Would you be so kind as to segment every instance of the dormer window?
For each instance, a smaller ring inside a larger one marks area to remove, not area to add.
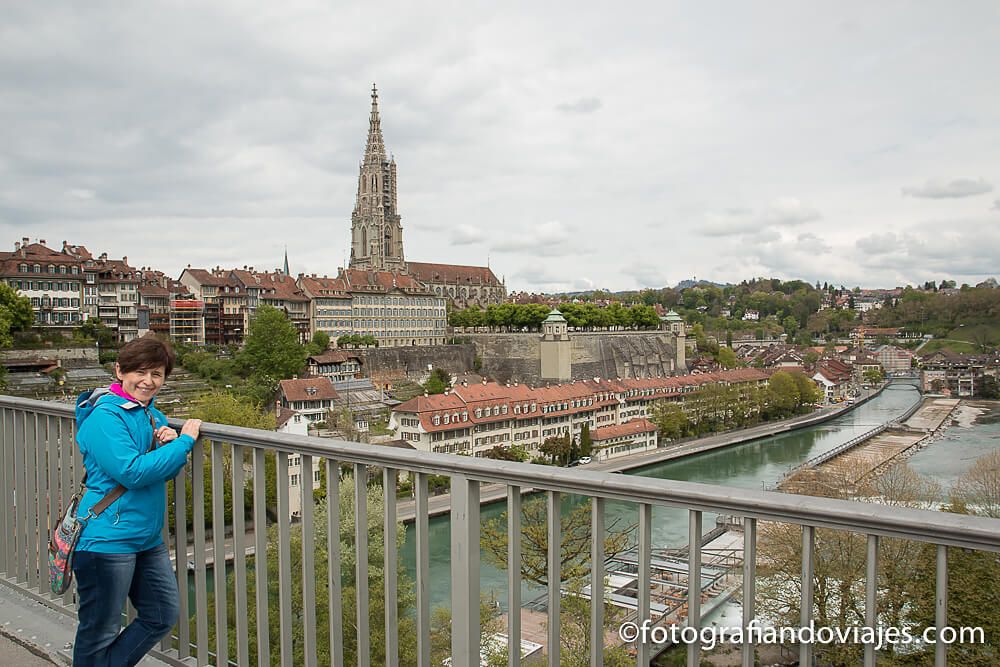
[[[437,426],[441,424],[441,419],[440,415],[434,415],[432,420],[433,424],[433,425]]]
[[[508,407],[505,403],[501,408],[501,413],[505,415],[508,414]]]
[[[317,389],[314,387],[307,387],[306,389],[306,393],[311,396],[313,396],[317,393]]]
[[[474,413],[476,418],[481,418],[482,416],[482,409],[480,408],[476,408]]]
[[[449,414],[445,414],[444,417],[444,424],[449,424],[450,418]]]
[[[28,271],[28,266],[25,264],[20,264],[18,268],[18,272],[23,273],[27,273]]]

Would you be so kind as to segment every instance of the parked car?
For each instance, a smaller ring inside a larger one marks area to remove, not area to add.
[[[584,456],[579,459],[579,464],[584,465],[588,464],[592,462],[592,458],[588,456]]]

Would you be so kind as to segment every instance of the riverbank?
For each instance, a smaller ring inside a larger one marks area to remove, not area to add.
[[[646,452],[580,466],[579,470],[610,472],[625,472],[644,468],[710,451],[736,446],[824,423],[848,413],[880,395],[890,383],[886,382],[876,389],[869,390],[852,403],[845,403],[819,409],[811,413],[779,421],[762,424],[749,428],[721,433],[673,444],[650,452]],[[480,504],[485,505],[505,501],[507,497],[507,486],[499,484],[486,484],[480,488]],[[442,494],[428,499],[428,515],[432,517],[450,513],[450,494]],[[415,500],[402,500],[397,503],[397,516],[403,523],[413,523],[415,519]],[[521,488],[522,495],[534,492],[529,488]]]

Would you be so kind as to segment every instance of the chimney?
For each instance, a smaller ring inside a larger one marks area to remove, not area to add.
[[[66,252],[68,248],[68,244],[66,240],[63,240],[62,243],[63,252]]]
[[[15,243],[15,252],[21,251],[20,250],[21,246],[21,242],[17,241]]]
[[[22,246],[26,246],[29,245],[30,240],[29,237],[22,237]]]
[[[39,244],[44,246],[46,244],[46,240],[44,239],[39,239]]]

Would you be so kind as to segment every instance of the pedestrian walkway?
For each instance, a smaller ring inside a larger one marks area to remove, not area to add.
[[[0,585],[0,652],[0,665],[16,665],[20,667],[48,667],[52,665],[70,665],[70,658],[76,627],[76,619],[53,609],[7,586]],[[168,664],[148,656],[139,663],[140,667],[160,667]]]

